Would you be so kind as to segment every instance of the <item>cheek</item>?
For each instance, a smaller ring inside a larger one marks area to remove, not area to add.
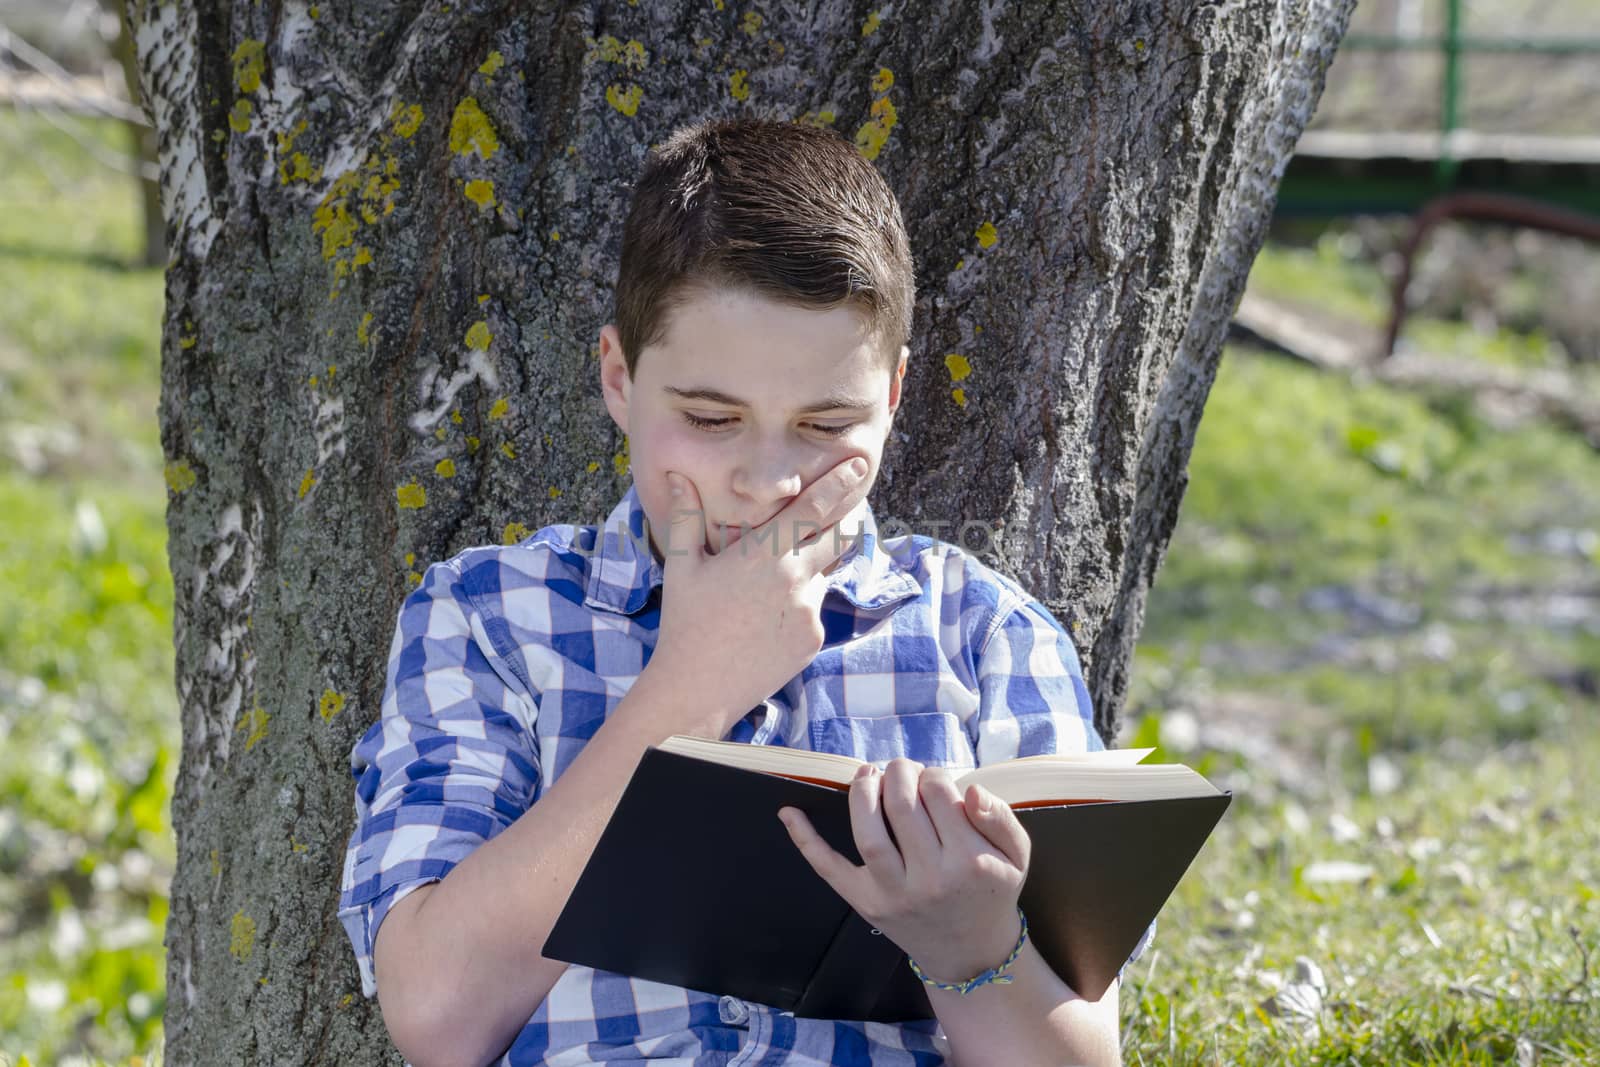
[[[646,511],[664,521],[674,505],[666,475],[667,470],[682,473],[695,483],[703,498],[721,475],[717,453],[695,434],[682,432],[677,427],[659,426],[650,428],[639,438],[630,438],[633,477]]]
[[[677,470],[695,477],[716,471],[726,452],[717,448],[715,441],[689,427],[661,427],[652,437],[648,445],[649,453],[646,462],[651,471],[660,476],[664,485],[664,473],[668,470]]]

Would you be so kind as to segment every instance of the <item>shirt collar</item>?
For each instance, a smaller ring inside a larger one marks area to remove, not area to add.
[[[647,520],[638,497],[636,484],[631,486],[607,518],[598,534],[584,602],[588,607],[631,615],[643,609],[663,580],[662,564],[651,548],[646,528]],[[875,609],[920,593],[920,586],[879,542],[875,519],[869,505],[863,512],[862,537],[844,553],[838,566],[829,577],[827,589],[843,596],[858,608]]]

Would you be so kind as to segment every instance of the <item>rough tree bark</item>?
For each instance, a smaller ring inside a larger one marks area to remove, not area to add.
[[[908,395],[873,503],[880,517],[984,549],[979,524],[1002,525],[985,558],[1029,585],[1076,633],[1105,734],[1113,734],[1146,597],[1176,519],[1191,442],[1234,309],[1294,142],[1311,114],[1353,0],[954,2],[874,10],[863,4],[400,3],[378,4],[133,0],[129,12],[147,97],[157,123],[169,248],[160,417],[166,458],[183,754],[173,811],[180,849],[167,936],[169,1063],[393,1063],[375,1003],[365,1002],[333,911],[352,810],[347,752],[377,712],[396,608],[428,562],[557,521],[599,521],[626,486],[626,449],[601,406],[594,365],[598,328],[608,320],[627,191],[644,149],[678,124],[713,115],[752,114],[828,124],[854,139],[900,194],[917,255],[919,296]]]

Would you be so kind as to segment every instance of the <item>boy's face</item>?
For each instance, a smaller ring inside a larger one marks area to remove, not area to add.
[[[693,298],[671,314],[664,341],[640,352],[634,378],[628,376],[615,324],[603,326],[600,341],[601,375],[605,402],[615,422],[628,435],[632,474],[660,556],[673,509],[666,472],[678,472],[695,485],[704,515],[708,552],[738,541],[740,523],[748,530],[770,519],[816,479],[841,462],[860,455],[870,468],[842,533],[853,534],[877,471],[893,414],[899,404],[908,351],[904,347],[892,372],[866,334],[864,317],[850,306],[824,311],[792,307],[743,290],[722,290]]]

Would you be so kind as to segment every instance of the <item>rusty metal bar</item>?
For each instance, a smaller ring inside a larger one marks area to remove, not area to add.
[[[1415,257],[1425,237],[1439,222],[1450,219],[1496,222],[1568,235],[1600,243],[1600,217],[1556,207],[1524,198],[1503,194],[1476,192],[1464,192],[1443,196],[1430,202],[1416,215],[1412,230],[1401,250],[1401,267],[1392,289],[1390,318],[1379,355],[1380,360],[1390,357],[1407,311],[1406,298]]]

